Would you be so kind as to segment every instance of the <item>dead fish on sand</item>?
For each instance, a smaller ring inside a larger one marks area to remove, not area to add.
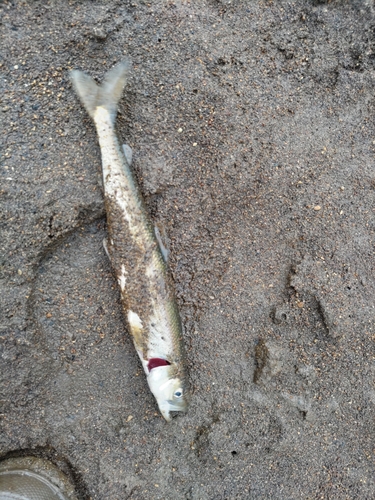
[[[97,85],[91,77],[84,73],[76,70],[71,72],[72,83],[84,106],[95,123],[101,149],[104,192],[108,229],[108,239],[105,246],[120,287],[122,301],[135,347],[142,362],[149,386],[157,401],[161,413],[167,421],[171,420],[170,411],[186,411],[188,403],[188,384],[185,368],[185,356],[181,323],[166,262],[153,225],[147,213],[140,193],[130,168],[131,158],[131,151],[129,147],[121,148],[115,133],[115,123],[118,102],[121,96],[131,66],[129,61],[125,60],[110,70],[107,74],[101,86]]]

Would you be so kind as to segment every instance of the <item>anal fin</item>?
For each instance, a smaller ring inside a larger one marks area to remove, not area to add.
[[[156,226],[154,226],[154,228],[155,236],[158,242],[164,261],[167,262],[168,260],[169,255],[169,251],[164,244],[161,236],[159,228]]]

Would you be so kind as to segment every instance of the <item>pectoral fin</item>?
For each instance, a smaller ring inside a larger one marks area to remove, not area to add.
[[[102,244],[103,242],[103,247],[108,258],[110,259],[110,257],[108,247],[108,242],[107,238],[104,238]]]
[[[132,149],[129,145],[125,144],[123,144],[122,147],[126,160],[129,166],[131,167],[133,154]]]

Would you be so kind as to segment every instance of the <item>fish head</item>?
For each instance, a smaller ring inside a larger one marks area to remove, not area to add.
[[[188,402],[188,388],[185,378],[180,375],[177,368],[173,365],[167,365],[154,368],[150,371],[147,378],[150,389],[157,401],[159,409],[166,421],[170,422],[172,418],[169,412],[183,412],[187,410]]]

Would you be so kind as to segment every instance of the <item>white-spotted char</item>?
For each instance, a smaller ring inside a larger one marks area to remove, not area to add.
[[[82,102],[95,124],[101,149],[104,192],[108,231],[108,239],[105,246],[120,288],[125,314],[134,343],[146,374],[149,386],[157,401],[160,411],[167,421],[171,420],[170,411],[186,411],[188,403],[188,383],[185,368],[185,356],[181,323],[168,270],[153,226],[145,208],[142,198],[130,168],[131,152],[130,147],[120,148],[115,131],[115,121],[118,103],[130,69],[130,63],[126,59],[108,72],[101,86],[97,85],[91,77],[80,71],[71,71],[71,77],[74,87]]]

